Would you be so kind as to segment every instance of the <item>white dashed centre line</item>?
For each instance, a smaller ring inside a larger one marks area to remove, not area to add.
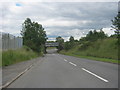
[[[67,62],[67,60],[65,59],[63,60]]]
[[[75,66],[77,66],[77,65],[71,62],[68,62],[71,64]]]
[[[109,81],[93,73],[84,68],[81,69],[83,70],[96,77],[99,78],[99,79],[104,81],[105,82],[109,82]]]

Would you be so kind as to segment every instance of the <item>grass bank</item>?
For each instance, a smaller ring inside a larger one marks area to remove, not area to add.
[[[120,62],[118,62],[118,50],[117,39],[113,38],[106,38],[108,39],[99,40],[95,42],[91,42],[83,44],[78,45],[67,51],[65,50],[63,50],[59,53],[63,54],[77,57],[90,59],[93,60],[101,61],[106,62],[115,63],[120,63]]]
[[[88,56],[76,55],[77,54],[67,52],[63,50],[63,51],[60,52],[60,54],[62,54],[76,57],[81,58],[83,58],[93,60],[106,62],[119,64],[118,63],[120,64],[120,62],[117,61],[119,60],[110,59],[106,58],[102,58],[90,56]]]
[[[20,62],[32,59],[42,55],[43,54],[39,54],[34,52],[30,49],[27,47],[23,47],[23,48],[15,50],[2,51],[2,66],[6,66]]]

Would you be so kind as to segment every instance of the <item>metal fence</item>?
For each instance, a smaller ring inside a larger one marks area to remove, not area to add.
[[[0,53],[2,50],[2,33],[0,31]]]
[[[10,34],[6,33],[2,33],[2,50],[6,50],[15,49],[21,48],[23,45],[23,39],[20,37],[16,37]]]

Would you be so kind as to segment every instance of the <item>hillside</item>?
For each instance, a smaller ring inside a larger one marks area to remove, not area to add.
[[[75,56],[88,58],[86,57],[91,57],[95,58],[94,57],[98,58],[102,58],[103,61],[107,59],[108,61],[108,59],[112,61],[112,60],[116,60],[117,62],[118,58],[118,49],[117,38],[115,38],[111,37],[111,38],[100,39],[94,42],[84,42],[84,44],[75,45],[73,48],[67,51],[65,50],[63,50],[59,53]]]

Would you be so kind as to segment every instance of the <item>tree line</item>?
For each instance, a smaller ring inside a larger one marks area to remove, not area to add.
[[[106,35],[102,29],[101,28],[99,32],[95,30],[93,31],[89,31],[87,35],[86,36],[79,39],[80,40],[75,40],[73,36],[70,36],[69,41],[64,42],[64,39],[60,36],[59,36],[55,39],[57,40],[55,41],[60,43],[58,47],[57,46],[59,52],[61,50],[65,49],[63,50],[68,50],[72,48],[76,45],[82,44],[81,45],[81,49],[84,49],[92,43],[90,42],[94,42],[98,40],[98,39],[102,39],[100,40],[107,38],[109,38],[107,34]],[[112,22],[112,26],[111,26],[113,29],[115,33],[116,34],[109,36],[112,37],[117,38],[118,39],[117,44],[119,48],[120,46],[120,12],[118,12],[117,16],[113,18],[115,19],[111,20]],[[120,48],[119,49],[120,51]]]
[[[44,53],[46,52],[45,43],[47,39],[48,39],[45,31],[44,30],[43,26],[37,22],[32,22],[30,18],[27,18],[22,25],[21,36],[22,34],[23,40],[23,45],[27,46],[33,50],[34,51],[39,53],[40,52],[44,52]],[[94,31],[89,31],[87,35],[85,36],[87,37],[82,37],[81,39],[77,40],[75,40],[73,36],[70,36],[69,41],[64,42],[64,39],[60,36],[59,35],[56,39],[56,43],[57,42],[59,43],[58,50],[59,51],[64,50],[62,49],[68,50],[75,46],[76,45],[80,44],[84,44],[83,46],[87,45],[88,44],[90,43],[88,42],[94,42],[98,40],[99,39],[103,39],[108,37],[103,31],[101,28],[99,32],[98,33],[95,29]],[[115,30],[115,34],[113,35],[110,36],[113,37],[119,38],[118,39],[118,44],[120,44],[120,38],[119,40],[120,34],[120,12],[118,12],[117,16],[112,20],[112,24],[113,24],[112,28]]]
[[[86,36],[79,39],[80,40],[75,40],[73,36],[70,36],[69,41],[64,42],[64,39],[60,36],[59,35],[56,39],[56,42],[59,42],[59,46],[57,47],[59,51],[63,49],[66,50],[68,50],[79,44],[83,44],[87,42],[93,42],[98,40],[99,39],[103,39],[108,37],[104,32],[102,29],[98,32],[96,30],[92,31],[89,31],[87,35]]]

